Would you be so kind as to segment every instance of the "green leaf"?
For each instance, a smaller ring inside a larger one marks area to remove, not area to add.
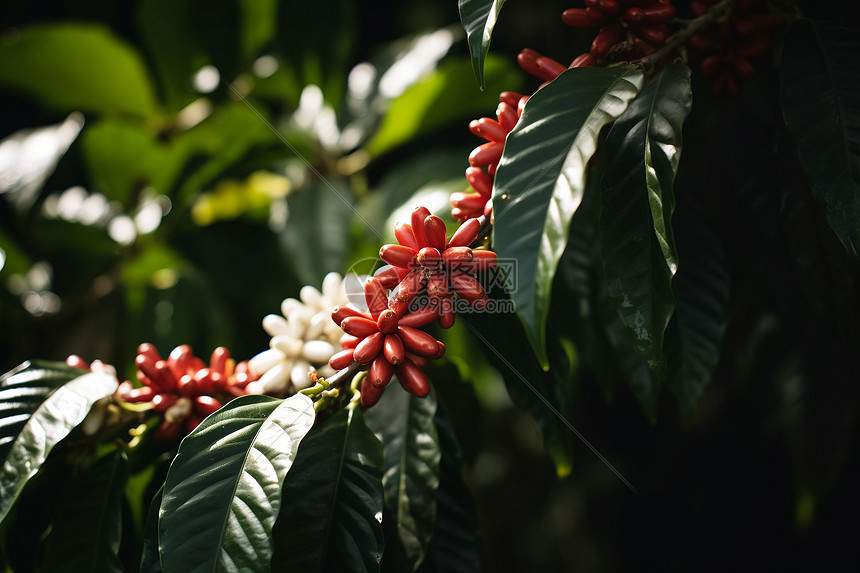
[[[0,83],[34,98],[46,106],[65,111],[79,111],[109,114],[126,114],[138,117],[147,117],[156,112],[156,104],[147,71],[140,56],[134,49],[101,25],[85,24],[55,23],[35,25],[21,29],[14,39],[0,45]]]
[[[157,193],[169,194],[171,186],[181,169],[184,158],[169,146],[158,141],[155,135],[140,126],[108,118],[90,127],[82,135],[82,147],[87,168],[91,177],[92,191],[100,191],[109,198],[120,201],[128,208],[132,207],[131,200],[135,200],[145,187],[152,187]]]
[[[681,129],[693,103],[688,68],[680,65],[669,65],[654,77],[611,128],[604,143],[600,230],[604,265],[609,293],[632,340],[635,351],[662,380],[668,373],[663,348],[664,332],[675,306],[670,284],[678,263],[671,226],[671,217],[675,202],[672,187],[681,152]]]
[[[437,131],[458,121],[463,121],[464,131],[472,117],[495,109],[498,104],[498,95],[489,91],[476,95],[470,85],[471,70],[467,61],[453,60],[444,63],[424,79],[408,89],[392,103],[378,130],[367,143],[366,150],[372,157],[377,157],[401,145],[414,141],[417,137]],[[487,83],[515,91],[522,83],[522,77],[513,65],[505,59],[491,57],[486,60]]]
[[[729,306],[729,272],[726,264],[724,248],[718,230],[697,205],[691,204],[689,211],[687,205],[695,191],[688,194],[679,194],[678,224],[679,250],[684,262],[674,280],[673,287],[677,300],[677,308],[667,330],[666,351],[670,358],[670,367],[668,385],[677,398],[683,420],[689,424],[694,419],[698,404],[705,387],[710,383],[719,361],[721,346],[728,318]]]
[[[351,191],[342,181],[333,179],[314,181],[311,186],[293,191],[287,199],[288,212],[286,226],[280,235],[281,245],[301,284],[319,285],[327,273],[333,271],[342,272],[347,263],[351,249],[350,222],[356,217]]]
[[[274,38],[272,49],[280,56],[280,66],[289,70],[288,76],[299,79],[300,86],[315,85],[321,88],[327,103],[337,110],[345,87],[348,65],[354,61],[357,32],[356,24],[359,20],[357,4],[346,0],[320,0],[312,2],[279,2],[277,20],[278,33]]]
[[[71,479],[58,503],[50,530],[44,541],[41,571],[77,571],[122,572],[123,568],[118,556],[123,532],[122,523],[122,506],[124,494],[124,487],[129,475],[128,459],[120,449],[104,456]]]
[[[476,573],[480,571],[480,524],[472,495],[462,476],[462,465],[460,449],[449,415],[440,402],[434,418],[441,453],[439,486],[436,495],[436,525],[431,542],[431,554],[427,562],[433,562],[430,571],[458,573]]]
[[[398,535],[404,549],[408,563],[413,571],[424,561],[428,545],[436,524],[436,492],[439,486],[441,453],[439,439],[434,420],[437,405],[435,391],[423,398],[397,390],[383,393],[379,401],[366,415],[368,425],[382,442],[385,459],[385,472],[383,476],[386,509],[396,520]]]
[[[300,442],[313,424],[314,414],[311,399],[299,393],[284,401],[263,396],[246,396],[238,398],[207,418],[198,428],[183,440],[168,473],[159,512],[159,547],[164,571],[266,571],[273,552],[271,532],[281,504],[281,486],[292,464]]]
[[[509,396],[515,405],[532,417],[542,435],[544,448],[555,464],[557,474],[562,477],[570,473],[572,466],[572,435],[561,414],[557,391],[557,385],[573,383],[563,377],[565,369],[557,359],[556,346],[550,346],[551,367],[548,372],[542,368],[533,353],[523,351],[529,344],[522,324],[512,312],[505,312],[505,308],[510,308],[511,302],[504,294],[490,290],[490,297],[494,307],[499,309],[497,313],[475,312],[461,315],[457,320],[466,322],[470,331],[481,343],[488,361],[501,373]]]
[[[293,469],[285,481],[283,492],[284,503],[275,528],[276,549],[271,568],[277,571],[378,571],[383,551],[382,513],[383,503],[382,473],[384,464],[382,445],[365,423],[362,409],[346,408],[314,427],[302,444]]]
[[[599,172],[589,172],[586,191],[581,205],[571,222],[569,239],[559,266],[552,305],[549,321],[551,327],[560,335],[570,337],[585,365],[592,371],[608,400],[612,400],[617,392],[617,381],[625,381],[651,420],[655,420],[659,382],[633,350],[623,324],[609,296],[601,258],[597,230],[597,209]]]
[[[530,342],[542,366],[547,367],[545,326],[553,280],[559,260],[567,243],[570,220],[579,206],[584,191],[586,165],[596,148],[598,136],[602,127],[619,116],[638,92],[642,82],[642,73],[618,68],[576,68],[565,72],[530,98],[518,124],[508,136],[504,152],[496,175],[494,192],[495,220],[493,232],[493,245],[500,259],[516,261],[516,269],[508,278],[508,286],[518,314],[523,323]]]
[[[152,499],[144,524],[144,536],[141,555],[141,561],[139,569],[140,573],[162,573],[163,569],[161,564],[158,546],[158,518],[159,510],[163,497],[163,493],[164,489],[162,485]]]
[[[782,63],[782,109],[785,122],[793,138],[801,164],[811,184],[813,195],[828,222],[848,252],[855,260],[860,258],[860,226],[856,225],[860,217],[860,37],[856,29],[839,22],[797,21],[786,34]]]
[[[488,53],[493,30],[505,0],[458,0],[461,23],[466,33],[472,59],[472,67],[480,88],[484,90],[484,62]]]
[[[96,401],[113,393],[119,385],[114,377],[101,372],[86,372],[57,362],[35,361],[25,363],[0,378],[0,483],[0,521],[4,518],[26,484],[37,472],[54,446],[82,422]]]
[[[236,102],[218,107],[213,114],[187,131],[177,135],[172,142],[173,146],[172,152],[184,161],[201,155],[205,161],[189,175],[178,187],[173,198],[175,207],[185,207],[192,198],[225,171],[245,157],[256,146],[277,143],[279,136],[265,118],[259,115],[257,110],[246,102]],[[182,212],[177,208],[173,211]]]
[[[259,54],[260,50],[273,38],[277,30],[277,21],[276,17],[278,5],[277,0],[238,0],[241,13],[241,44],[243,56],[247,59],[252,59]]]

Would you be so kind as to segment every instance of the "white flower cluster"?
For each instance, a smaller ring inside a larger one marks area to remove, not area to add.
[[[331,318],[333,307],[345,305],[349,302],[341,275],[333,272],[325,276],[322,285],[322,292],[311,286],[304,286],[299,293],[300,300],[288,298],[283,301],[281,307],[282,315],[268,314],[262,321],[264,330],[271,336],[270,348],[254,356],[249,362],[249,370],[261,378],[255,383],[263,394],[282,395],[294,393],[311,385],[310,372],[315,370],[319,376],[331,376],[335,372],[328,364],[328,359],[340,349],[339,341],[344,333]]]

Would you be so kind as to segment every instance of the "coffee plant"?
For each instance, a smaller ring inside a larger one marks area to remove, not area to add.
[[[598,571],[849,570],[857,566],[860,388],[856,381],[860,340],[860,30],[847,8],[788,0],[594,0],[561,8],[551,1],[458,0],[458,10],[428,2],[266,2],[138,0],[130,3],[11,3],[0,23],[0,89],[5,105],[0,153],[0,367],[0,557],[7,571]]]

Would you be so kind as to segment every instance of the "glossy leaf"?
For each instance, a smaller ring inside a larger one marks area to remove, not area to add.
[[[489,92],[476,94],[471,85],[471,73],[468,63],[461,60],[453,60],[442,64],[432,73],[408,89],[393,101],[378,130],[368,142],[365,149],[373,156],[377,157],[415,139],[461,121],[465,129],[471,119],[495,109],[498,104],[498,94]],[[486,75],[488,84],[501,90],[517,90],[522,82],[522,78],[513,65],[505,59],[489,57],[486,62]]]
[[[385,459],[385,472],[383,476],[383,485],[385,493],[385,509],[395,518],[399,538],[410,566],[413,571],[424,561],[428,545],[436,527],[436,493],[439,486],[441,453],[439,439],[434,420],[437,405],[435,391],[422,399],[403,391],[391,391],[384,393],[377,404],[366,415],[368,425],[382,442]]]
[[[123,568],[118,556],[123,533],[122,516],[122,507],[125,485],[129,475],[128,460],[122,451],[118,450],[102,457],[70,480],[57,506],[50,530],[44,541],[42,570],[61,572],[97,571],[104,572],[122,572]]]
[[[860,227],[856,224],[860,216],[860,36],[856,29],[839,22],[815,22],[802,20],[795,23],[786,35],[782,61],[782,109],[785,122],[793,138],[801,164],[811,184],[812,192],[828,223],[854,260],[860,258]]]
[[[0,378],[0,482],[0,521],[4,518],[26,484],[38,471],[55,445],[68,435],[86,416],[95,402],[113,393],[118,385],[116,378],[104,373],[88,372],[56,362],[35,361],[25,363]]]
[[[382,515],[383,503],[382,473],[383,469],[383,453],[381,444],[364,422],[364,415],[361,409],[348,408],[340,411],[313,428],[302,444],[293,469],[284,484],[283,495],[284,503],[275,529],[276,551],[272,563],[272,570],[309,572],[328,571],[378,571],[383,551]]]
[[[584,191],[586,165],[596,148],[598,135],[603,126],[615,120],[626,108],[629,101],[637,94],[642,82],[642,73],[618,68],[577,68],[565,72],[530,98],[518,124],[509,135],[496,175],[493,196],[495,211],[493,245],[500,259],[516,261],[515,273],[508,277],[508,287],[531,344],[542,366],[548,368],[545,327],[552,281],[560,258],[567,243],[570,220],[579,206]]]
[[[159,547],[164,571],[266,571],[273,552],[271,532],[281,504],[281,485],[294,460],[299,444],[314,422],[314,413],[311,399],[299,393],[284,401],[262,396],[247,396],[236,399],[209,417],[183,441],[167,475],[159,516]]]
[[[675,306],[670,284],[678,263],[670,219],[675,205],[672,187],[681,152],[681,129],[693,103],[688,68],[671,64],[653,78],[609,131],[604,146],[600,228],[603,259],[610,296],[633,341],[634,350],[661,379],[666,377],[667,369],[663,348],[664,332]]]
[[[47,106],[65,111],[79,111],[112,114],[116,113],[147,117],[155,112],[156,102],[147,72],[140,55],[129,45],[101,25],[85,24],[53,23],[34,25],[22,29],[14,41],[0,45],[0,83],[30,96]]]
[[[624,327],[609,296],[600,254],[596,203],[599,198],[599,172],[591,172],[589,176],[586,192],[581,206],[572,219],[568,244],[559,265],[555,288],[560,291],[554,296],[549,322],[558,334],[570,336],[583,363],[592,371],[605,395],[610,402],[617,395],[619,382],[625,382],[639,401],[649,419],[655,420],[659,382],[633,351]]]
[[[488,53],[493,31],[505,0],[458,0],[461,23],[466,32],[471,56],[472,67],[480,88],[484,90],[484,62]]]

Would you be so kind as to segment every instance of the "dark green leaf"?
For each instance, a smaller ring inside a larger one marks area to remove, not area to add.
[[[466,33],[471,55],[472,67],[480,88],[484,90],[484,62],[488,53],[494,27],[505,0],[458,0],[461,23]]]
[[[272,563],[273,570],[310,572],[327,571],[378,571],[383,549],[382,517],[383,503],[382,471],[384,463],[382,445],[365,424],[362,409],[346,408],[314,427],[303,442],[292,470],[285,481],[283,493],[284,503],[275,529],[276,551]]]
[[[240,62],[241,56],[239,27],[243,19],[239,4],[234,0],[189,0],[182,2],[173,2],[162,0],[145,0],[137,4],[138,29],[152,59],[167,107],[172,111],[178,111],[200,95],[194,86],[194,74],[205,65],[213,65],[223,80],[214,90],[229,94],[226,82],[231,81],[241,71]],[[259,32],[264,33],[265,28],[261,27]],[[265,3],[258,2],[261,9]]]
[[[243,56],[249,60],[258,55],[260,50],[272,39],[277,30],[277,21],[276,17],[278,5],[277,0],[239,0],[239,5],[241,12],[241,44]]]
[[[782,108],[785,121],[794,140],[800,161],[811,183],[813,195],[828,222],[850,255],[855,259],[860,258],[860,226],[856,225],[860,217],[860,36],[856,27],[850,28],[846,23],[797,21],[786,35],[782,61]]]
[[[144,527],[144,535],[141,558],[140,569],[140,573],[162,573],[163,570],[161,564],[158,546],[158,518],[159,510],[163,497],[163,484],[153,498],[146,516]]]
[[[345,0],[320,0],[313,2],[278,2],[278,33],[274,39],[272,47],[280,57],[280,66],[289,69],[288,75],[297,79],[300,86],[314,85],[320,87],[327,103],[337,110],[343,93],[348,64],[353,61],[356,36],[355,24],[359,18],[356,4]]]
[[[288,211],[286,227],[280,236],[283,252],[290,258],[286,261],[294,268],[297,277],[303,284],[320,285],[325,275],[332,271],[341,272],[345,267],[351,251],[350,223],[355,217],[351,190],[338,179],[319,179],[310,186],[292,192],[288,198]]]
[[[488,362],[501,372],[508,393],[513,403],[532,417],[542,434],[545,449],[554,462],[558,476],[569,475],[572,465],[572,434],[562,418],[556,392],[558,384],[571,384],[562,375],[565,370],[558,361],[557,347],[551,347],[551,368],[547,371],[538,363],[533,353],[523,351],[528,347],[528,340],[522,324],[512,312],[505,312],[512,302],[502,293],[491,292],[491,298],[499,313],[470,313],[462,315],[458,320],[464,320],[472,333],[481,343]]]
[[[403,546],[409,564],[414,571],[424,560],[428,544],[436,526],[436,494],[439,484],[440,444],[434,421],[437,406],[435,390],[422,399],[410,393],[395,390],[384,393],[379,401],[366,415],[368,425],[382,442],[385,456],[385,472],[383,476],[383,485],[385,493],[385,508],[396,519],[399,538]]]
[[[25,363],[0,378],[0,482],[0,521],[4,518],[27,482],[36,474],[54,446],[83,421],[96,401],[113,393],[118,385],[116,378],[101,372],[87,372],[55,362],[36,361]]]
[[[20,91],[53,108],[68,111],[81,111],[111,114],[116,113],[147,117],[155,112],[156,104],[145,66],[136,51],[102,26],[93,24],[73,24],[63,23],[35,25],[21,29],[15,40],[0,45],[0,83]]]
[[[128,461],[121,449],[103,457],[71,479],[58,503],[50,531],[44,541],[41,571],[97,571],[101,572],[124,571],[118,556],[122,534],[122,505],[125,484],[129,475]]]
[[[530,98],[519,122],[510,134],[496,175],[494,192],[495,222],[493,232],[493,246],[501,260],[516,261],[516,269],[508,278],[510,292],[531,344],[542,366],[547,367],[545,326],[553,277],[567,241],[570,220],[579,206],[584,190],[586,165],[596,148],[598,135],[602,127],[619,116],[639,90],[643,73],[616,68],[578,68],[567,71]]]
[[[710,383],[720,358],[720,350],[728,318],[729,292],[729,274],[725,259],[724,247],[717,231],[703,213],[687,210],[685,196],[679,203],[677,230],[679,241],[679,250],[684,262],[679,268],[673,287],[677,301],[677,307],[667,333],[667,352],[670,357],[669,387],[677,397],[683,419],[688,422],[693,421],[699,400],[706,386]]]
[[[375,158],[422,135],[426,135],[462,120],[465,129],[470,119],[479,114],[483,115],[498,106],[498,95],[488,91],[477,95],[471,87],[469,63],[459,60],[452,60],[444,63],[431,74],[407,90],[393,101],[378,130],[367,143],[366,150]],[[509,90],[516,90],[522,82],[522,77],[506,59],[490,57],[486,62],[487,83]]]
[[[619,381],[626,382],[652,421],[655,415],[659,382],[633,351],[624,327],[610,299],[600,255],[597,227],[597,208],[599,173],[591,172],[582,204],[572,219],[568,244],[559,265],[559,271],[556,278],[558,293],[554,296],[549,322],[557,334],[570,336],[582,361],[593,373],[607,398],[611,400],[616,394]]]
[[[435,530],[431,542],[432,571],[439,573],[476,573],[480,571],[480,525],[472,495],[462,476],[462,464],[459,445],[448,415],[440,403],[434,419],[438,434],[441,453],[439,488],[436,495],[437,509]]]
[[[311,399],[299,393],[285,401],[262,396],[246,396],[238,398],[207,418],[197,429],[184,439],[167,475],[159,516],[159,547],[164,571],[266,571],[273,551],[271,532],[281,504],[281,485],[291,466],[300,442],[313,424],[314,414]]]
[[[667,374],[663,345],[664,332],[675,306],[670,282],[677,268],[677,258],[671,226],[671,217],[675,202],[672,187],[681,151],[681,130],[692,103],[688,68],[671,64],[653,78],[609,131],[604,146],[600,231],[604,265],[610,295],[632,340],[635,351],[662,380]]]

